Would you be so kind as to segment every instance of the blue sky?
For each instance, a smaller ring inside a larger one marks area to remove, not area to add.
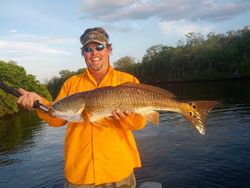
[[[140,61],[148,48],[154,45],[161,44],[175,46],[179,39],[184,39],[187,32],[198,32],[204,34],[205,37],[208,32],[224,33],[230,30],[236,30],[241,29],[245,26],[250,25],[250,0],[154,0],[66,0],[2,0],[0,8],[0,59],[6,61],[13,60],[19,65],[23,66],[29,74],[36,75],[37,79],[43,82],[47,79],[57,75],[60,70],[66,69],[74,71],[85,66],[85,62],[80,53],[80,46],[79,38],[86,28],[98,26],[104,27],[110,35],[110,41],[113,46],[113,51],[111,57],[111,63],[126,55],[131,56]]]

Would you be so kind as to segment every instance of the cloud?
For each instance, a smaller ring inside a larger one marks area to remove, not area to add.
[[[60,49],[63,47],[67,45],[72,44],[76,41],[75,40],[70,38],[57,36],[41,36],[30,34],[19,33],[16,29],[12,29],[11,36],[8,36],[7,39],[0,39],[0,47],[1,53],[2,55],[6,54],[10,55],[14,57],[18,54],[29,54],[33,56],[36,55],[38,56],[46,54],[49,55],[68,55],[71,53],[70,52]]]
[[[62,50],[52,48],[41,43],[31,42],[22,42],[6,40],[0,40],[0,50],[3,52],[23,52],[21,51],[28,53],[26,52],[38,53],[55,54],[62,54],[66,55],[70,53]]]
[[[90,5],[95,5],[97,3],[102,5],[117,6],[117,7],[121,6],[125,6],[130,4],[134,2],[136,2],[136,0],[118,0],[120,1],[114,0],[104,0],[100,1],[96,0],[82,0],[82,2],[87,4]]]
[[[1,60],[8,62],[8,61],[21,62],[33,62],[38,60],[39,58],[40,57],[32,56],[21,56],[17,57],[14,57],[10,58],[6,57],[1,57]]]
[[[71,63],[72,59],[76,59],[73,51],[70,47],[74,48],[75,43],[79,43],[77,39],[61,36],[52,36],[54,35],[45,36],[27,33],[19,33],[18,30],[10,28],[16,32],[10,32],[6,35],[0,37],[0,59],[7,61],[12,60],[25,68],[30,73],[39,75],[40,79],[48,74],[55,75],[61,68],[58,67],[67,67],[67,63]]]
[[[110,0],[99,1],[95,0],[82,0],[82,8],[83,18],[91,18],[107,22],[114,21],[116,22],[122,20],[141,20],[151,18],[157,18],[162,21],[176,21],[185,19],[193,21],[202,20],[207,20],[214,21],[225,20],[230,18],[239,14],[250,10],[250,1],[246,0],[231,2],[212,0],[180,0],[176,1],[168,0],[126,0],[122,1]]]
[[[107,23],[102,26],[109,31],[110,30],[111,32],[111,30],[115,32],[127,32],[137,30],[141,29],[140,28],[138,23],[130,23],[127,21],[122,21],[124,22]]]
[[[16,31],[11,33],[14,34],[10,37],[16,39],[18,41],[28,41],[36,43],[53,44],[67,44],[74,43],[75,41],[75,39],[70,38],[66,37],[56,36],[41,36],[30,34],[28,34],[20,33],[15,30],[12,31]]]
[[[183,36],[188,33],[190,32],[201,33],[205,34],[210,32],[213,31],[214,27],[214,26],[208,24],[200,23],[194,23],[183,19],[184,20],[174,21],[163,21],[159,23],[159,25],[163,32],[167,35],[176,35]]]
[[[14,29],[9,30],[10,33],[17,33],[18,31]]]

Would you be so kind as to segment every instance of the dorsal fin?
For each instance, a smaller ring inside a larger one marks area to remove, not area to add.
[[[167,96],[170,98],[175,98],[175,95],[171,92],[167,90],[163,89],[159,87],[154,86],[145,84],[134,83],[130,82],[126,82],[126,83],[121,84],[115,87],[130,87],[142,89],[153,91]]]

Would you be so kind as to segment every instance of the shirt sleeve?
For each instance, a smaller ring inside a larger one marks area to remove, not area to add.
[[[52,117],[47,113],[44,112],[40,110],[36,110],[37,113],[39,117],[40,118],[47,122],[49,126],[57,127],[65,125],[68,122],[62,119]],[[64,97],[67,96],[66,84],[64,84],[61,89],[56,99],[56,101],[59,100]],[[48,105],[46,106],[51,106],[52,103],[49,101],[45,99],[44,100],[43,104]]]

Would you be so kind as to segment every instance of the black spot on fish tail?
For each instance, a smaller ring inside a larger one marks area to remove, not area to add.
[[[210,110],[219,104],[219,102],[215,101],[196,101],[189,103],[190,107],[190,111],[187,112],[183,112],[183,116],[199,131],[202,135],[205,135],[205,126],[204,122],[206,121],[208,113]]]

